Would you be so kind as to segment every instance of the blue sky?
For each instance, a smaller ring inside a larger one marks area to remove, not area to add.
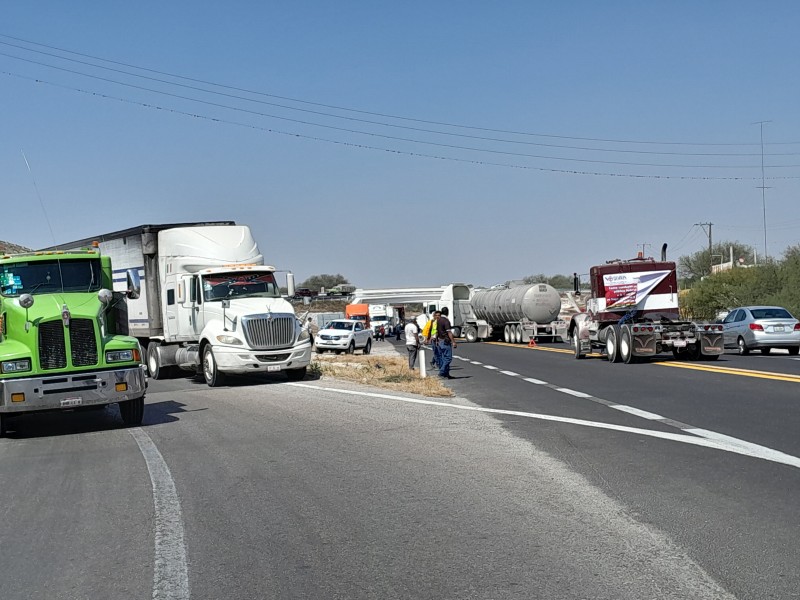
[[[0,191],[5,209],[0,238],[36,248],[142,224],[204,220],[234,220],[251,226],[268,262],[294,271],[299,280],[318,273],[341,273],[363,287],[430,285],[459,281],[486,285],[538,273],[582,273],[606,259],[633,256],[642,244],[653,255],[668,241],[673,258],[705,247],[707,239],[696,223],[713,221],[713,238],[737,240],[764,250],[758,120],[771,121],[764,126],[768,250],[777,256],[800,235],[800,67],[800,5],[795,2],[513,2],[499,3],[361,2],[144,2],[5,3],[0,10]]]

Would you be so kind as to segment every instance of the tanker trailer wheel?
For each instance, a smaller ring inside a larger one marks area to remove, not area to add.
[[[504,342],[509,343],[513,343],[513,341],[510,330],[510,326],[506,325],[504,328],[504,332],[503,336]]]
[[[619,325],[612,325],[608,327],[606,343],[607,358],[609,362],[614,363],[620,362],[619,348],[620,332]]]
[[[474,343],[478,341],[478,336],[476,328],[470,326],[466,328],[465,334],[465,338],[468,343]]]
[[[515,342],[519,344],[523,342],[524,336],[524,331],[522,325],[517,325],[515,328]]]
[[[221,385],[224,381],[224,374],[219,371],[217,363],[215,359],[212,346],[208,343],[203,350],[203,363],[202,361],[203,374],[206,382],[209,387],[216,387]]]
[[[638,358],[633,355],[633,347],[632,334],[628,326],[623,326],[621,329],[621,334],[619,340],[619,351],[620,359],[626,364],[636,363]]]

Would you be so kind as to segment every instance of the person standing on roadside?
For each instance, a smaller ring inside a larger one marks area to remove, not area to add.
[[[400,341],[401,339],[401,334],[403,331],[404,326],[402,322],[398,321],[397,325],[395,327],[396,341]]]
[[[443,307],[442,311],[437,323],[436,344],[438,346],[439,378],[452,379],[450,372],[450,365],[452,361],[453,349],[457,346],[452,331],[452,326],[448,317],[449,312],[447,307]]]
[[[425,324],[422,334],[425,339],[425,343],[431,345],[432,352],[431,367],[435,369],[439,369],[438,346],[436,342],[438,318],[442,315],[438,310],[433,313],[433,317]]]
[[[408,357],[409,369],[414,370],[420,344],[419,328],[416,322],[412,319],[407,322],[404,332],[406,337],[406,346],[408,353]]]

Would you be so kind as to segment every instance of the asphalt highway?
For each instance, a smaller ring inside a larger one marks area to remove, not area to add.
[[[185,378],[151,382],[143,427],[123,429],[115,406],[96,412],[72,412],[22,417],[10,437],[0,441],[0,598],[211,598],[521,598],[563,599],[724,598],[800,598],[800,519],[799,362],[785,355],[739,357],[732,354],[712,363],[610,364],[598,357],[576,362],[564,345],[516,346],[483,343],[458,345],[450,382],[455,398],[430,399],[326,379],[288,384],[282,376],[237,379],[217,390]]]

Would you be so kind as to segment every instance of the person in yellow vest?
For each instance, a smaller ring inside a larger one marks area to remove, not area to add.
[[[437,369],[440,367],[439,358],[439,350],[437,342],[437,333],[438,321],[441,315],[441,312],[437,310],[433,314],[432,318],[426,323],[422,331],[422,335],[425,340],[425,343],[431,345],[432,351],[431,367]]]

